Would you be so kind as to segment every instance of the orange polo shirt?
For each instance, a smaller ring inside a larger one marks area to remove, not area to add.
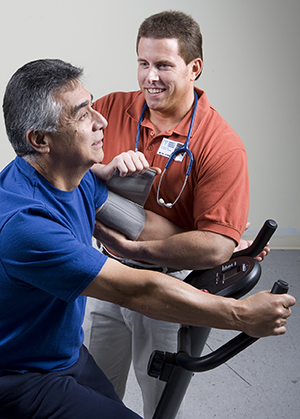
[[[147,201],[145,207],[167,218],[180,227],[186,230],[203,230],[215,232],[229,237],[238,242],[244,231],[248,215],[249,201],[249,186],[246,150],[239,137],[224,119],[210,105],[204,91],[195,88],[199,98],[192,134],[189,147],[194,157],[193,167],[186,186],[177,203],[171,209],[158,205],[156,201],[156,193],[160,176],[156,176],[154,184]],[[110,94],[96,101],[95,107],[108,121],[108,126],[104,132],[104,158],[103,163],[108,163],[117,155],[125,151],[134,150],[138,123],[144,102],[144,98],[141,91],[124,93],[118,92]],[[156,135],[152,124],[148,118],[147,111],[141,125],[140,137],[138,150],[143,152],[150,165],[159,167],[163,170],[167,162],[168,158],[160,154],[160,146],[164,138],[185,144],[189,128],[192,113],[192,109],[176,127]],[[160,195],[166,202],[173,202],[181,190],[184,180],[188,162],[187,155],[180,161],[173,161],[166,172],[161,184]]]

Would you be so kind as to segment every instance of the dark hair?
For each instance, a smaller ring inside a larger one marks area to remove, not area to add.
[[[165,11],[151,16],[144,20],[139,29],[136,44],[136,50],[138,53],[138,46],[141,37],[158,39],[169,38],[174,38],[178,39],[179,47],[179,53],[187,65],[194,59],[199,58],[203,61],[202,41],[202,36],[199,25],[191,16],[179,11],[170,11]]]
[[[59,90],[71,88],[74,83],[79,82],[80,78],[83,74],[83,70],[61,60],[55,59],[43,59],[30,62],[19,68],[11,78],[7,85],[3,101],[3,108],[6,130],[9,140],[18,156],[23,156],[37,153],[34,149],[28,142],[26,138],[27,131],[31,129],[35,131],[54,132],[58,130],[60,116],[62,109],[62,104],[55,100],[55,95]]]

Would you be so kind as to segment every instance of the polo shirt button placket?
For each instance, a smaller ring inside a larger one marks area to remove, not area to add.
[[[154,147],[153,144],[151,144],[151,142],[155,136],[155,132],[154,131],[150,131],[150,136],[151,138],[149,142],[150,142],[150,143],[147,147],[147,151],[151,151],[149,152],[153,151]]]

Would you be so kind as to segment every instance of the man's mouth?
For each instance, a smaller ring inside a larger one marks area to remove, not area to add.
[[[103,141],[101,140],[98,141],[92,144],[94,146],[103,146]]]
[[[148,88],[147,91],[151,94],[157,94],[161,93],[166,89],[154,88]]]

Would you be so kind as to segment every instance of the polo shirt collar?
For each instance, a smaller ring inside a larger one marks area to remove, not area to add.
[[[204,116],[207,110],[210,106],[204,91],[196,87],[194,87],[199,99],[197,109],[192,135],[196,130]],[[137,95],[129,106],[126,111],[129,116],[137,122],[138,122],[140,117],[143,106],[145,102],[144,97],[140,90]],[[169,136],[174,133],[187,138],[188,131],[190,126],[190,122],[191,114],[193,111],[193,107],[177,126],[171,129],[164,132],[164,134]],[[146,111],[144,119],[140,125],[153,129],[151,121],[149,120]]]

